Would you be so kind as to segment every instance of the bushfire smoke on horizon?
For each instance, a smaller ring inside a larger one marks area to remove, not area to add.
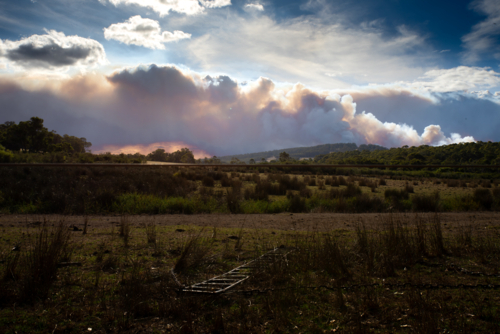
[[[309,146],[327,143],[350,142],[358,144],[376,144],[388,147],[449,144],[479,140],[500,140],[494,125],[499,123],[500,115],[490,112],[499,105],[484,99],[484,110],[476,110],[476,116],[468,116],[467,110],[453,107],[456,100],[465,107],[472,97],[441,94],[418,94],[407,88],[394,86],[344,90],[316,91],[301,84],[279,85],[270,79],[262,77],[252,82],[239,83],[228,76],[211,76],[182,70],[177,67],[149,65],[120,70],[108,76],[93,73],[76,76],[56,85],[24,86],[17,81],[0,80],[0,121],[22,121],[34,116],[43,118],[47,127],[58,132],[85,137],[92,142],[94,152],[132,152],[148,153],[159,147],[188,147],[194,151],[196,157],[247,153],[300,146]],[[398,114],[392,122],[391,118]]]

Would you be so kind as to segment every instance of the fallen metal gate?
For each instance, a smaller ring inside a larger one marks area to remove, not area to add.
[[[286,255],[283,248],[276,248],[259,257],[222,275],[210,279],[184,288],[180,291],[193,293],[214,294],[220,294],[236,286],[249,278],[253,270],[262,266],[262,264],[272,263],[279,257]]]

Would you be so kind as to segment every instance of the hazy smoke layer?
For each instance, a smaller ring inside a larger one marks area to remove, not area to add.
[[[5,106],[0,113],[0,121],[12,120],[19,121],[36,115],[46,119],[46,125],[62,133],[69,133],[85,137],[94,144],[94,150],[100,148],[115,151],[126,145],[139,145],[135,149],[142,151],[171,142],[179,142],[214,155],[232,154],[290,147],[342,142],[369,143],[391,147],[405,145],[440,145],[474,140],[470,133],[444,134],[439,125],[427,124],[419,133],[409,125],[381,121],[371,113],[358,111],[353,96],[361,96],[369,112],[369,96],[376,100],[380,111],[380,98],[389,101],[395,96],[405,95],[415,102],[428,106],[434,102],[406,91],[386,89],[361,92],[312,91],[300,84],[287,87],[278,87],[269,79],[261,78],[254,82],[239,84],[227,76],[205,77],[195,73],[185,73],[173,66],[153,66],[123,70],[107,77],[89,75],[72,79],[56,87],[28,91],[10,83],[0,84],[0,103]]]

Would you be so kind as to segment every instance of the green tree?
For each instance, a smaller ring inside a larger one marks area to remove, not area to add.
[[[147,155],[147,160],[152,161],[166,162],[167,160],[167,154],[166,154],[164,149],[158,149],[154,151]]]
[[[1,144],[0,146],[0,162],[4,163],[9,162],[10,162],[13,157],[13,153],[7,150]]]
[[[279,154],[279,161],[281,162],[285,162],[290,160],[290,155],[284,151]]]

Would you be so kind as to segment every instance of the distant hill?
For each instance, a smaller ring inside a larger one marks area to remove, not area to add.
[[[268,160],[272,158],[278,159],[280,153],[286,151],[293,159],[310,158],[314,158],[320,155],[326,155],[330,153],[345,152],[349,151],[362,150],[374,151],[377,150],[386,150],[386,148],[381,146],[371,144],[358,146],[354,143],[339,143],[335,144],[327,144],[309,147],[302,147],[288,148],[276,150],[246,154],[222,156],[218,158],[223,162],[229,163],[232,158],[236,158],[247,163],[253,158],[256,162],[260,162],[262,158]]]

